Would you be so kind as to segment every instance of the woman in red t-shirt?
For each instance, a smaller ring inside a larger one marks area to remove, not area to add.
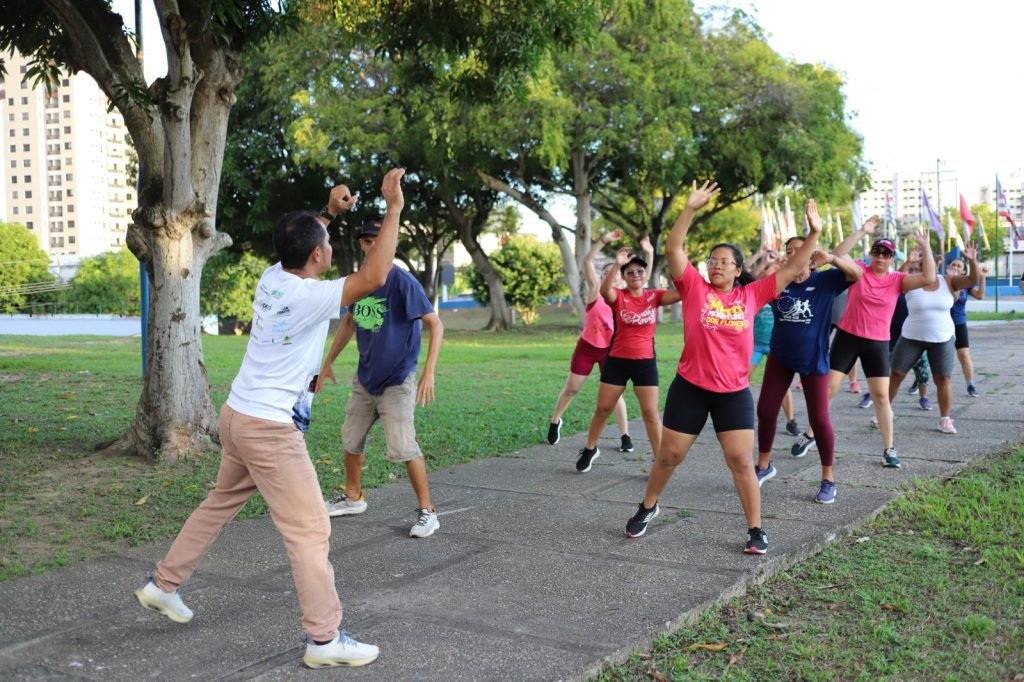
[[[600,283],[610,272],[614,273],[618,269],[612,261],[603,266],[600,279],[594,265],[594,259],[603,247],[620,238],[620,231],[614,230],[594,240],[591,249],[583,259],[583,272],[588,291],[588,296],[584,326],[571,358],[569,373],[564,386],[557,399],[555,408],[549,422],[547,442],[552,445],[559,443],[562,424],[562,416],[592,371],[594,364],[603,370],[614,331],[613,312],[600,293]],[[628,429],[628,421],[625,401],[620,397],[614,409],[615,420],[620,430],[621,444],[619,450],[623,452],[632,452],[634,448]],[[640,244],[649,261],[653,257],[653,251],[649,239],[645,237]]]
[[[743,268],[743,253],[733,244],[716,244],[707,260],[709,282],[705,281],[686,257],[685,238],[697,211],[718,194],[717,184],[706,182],[699,189],[694,181],[686,206],[671,230],[666,245],[669,272],[682,299],[684,346],[676,374],[666,399],[662,440],[650,473],[644,499],[626,527],[627,537],[643,536],[650,521],[659,514],[658,498],[678,465],[682,462],[710,415],[746,516],[749,537],[745,552],[763,555],[767,550],[767,537],[761,527],[760,492],[751,456],[754,445],[754,403],[749,389],[748,366],[753,347],[753,320],[758,310],[772,300],[804,269],[817,243],[820,221],[810,221],[811,230],[797,252],[777,272],[753,283]],[[813,201],[808,203],[808,212],[817,212]]]
[[[576,466],[577,471],[581,473],[589,471],[593,460],[600,456],[597,441],[612,410],[623,394],[627,383],[632,382],[653,452],[657,454],[661,435],[661,421],[658,412],[659,392],[654,343],[658,307],[680,301],[679,293],[662,289],[645,289],[648,263],[642,258],[632,255],[629,246],[618,250],[615,265],[627,284],[625,289],[615,289],[616,273],[614,269],[606,275],[601,285],[600,294],[613,311],[614,331],[607,358],[602,368],[596,408],[590,424],[586,446],[580,451]]]

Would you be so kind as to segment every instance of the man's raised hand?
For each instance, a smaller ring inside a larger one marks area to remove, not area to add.
[[[821,220],[817,208],[816,203],[814,199],[810,199],[807,203],[805,210],[805,213],[810,231],[816,233],[820,233],[822,228]]]
[[[405,168],[395,168],[387,172],[382,182],[381,191],[387,205],[388,209],[396,209],[401,210],[404,206],[404,197],[401,185],[401,179],[405,173]]]

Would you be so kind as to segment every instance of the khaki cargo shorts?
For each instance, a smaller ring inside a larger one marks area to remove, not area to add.
[[[369,394],[359,381],[357,376],[353,376],[352,389],[347,405],[344,425],[342,431],[343,446],[347,452],[356,455],[364,455],[367,434],[378,419],[382,422],[386,443],[386,460],[394,462],[407,462],[423,456],[415,436],[414,413],[417,385],[414,371],[402,384],[388,387],[379,395]]]

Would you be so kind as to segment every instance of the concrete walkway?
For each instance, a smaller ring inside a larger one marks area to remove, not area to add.
[[[369,492],[367,514],[333,520],[332,555],[345,611],[344,625],[358,638],[381,646],[381,659],[366,668],[311,671],[301,665],[299,614],[286,555],[269,519],[233,523],[225,531],[182,594],[196,615],[190,625],[177,625],[136,605],[132,595],[168,543],[133,549],[103,560],[0,585],[0,680],[186,680],[545,680],[578,679],[597,672],[604,661],[621,659],[712,604],[735,595],[864,523],[917,478],[949,476],[975,457],[1001,449],[1024,435],[1024,324],[1014,322],[971,330],[981,398],[965,398],[961,378],[954,378],[956,437],[937,433],[938,411],[922,412],[905,392],[897,401],[897,443],[904,468],[882,469],[880,437],[866,425],[873,411],[856,409],[857,397],[843,392],[836,399],[838,501],[830,506],[812,504],[820,472],[815,451],[800,460],[788,455],[793,437],[779,436],[775,461],[780,474],[765,485],[762,501],[771,550],[764,558],[742,554],[746,523],[710,425],[662,497],[662,514],[642,539],[625,539],[623,529],[643,491],[650,456],[639,421],[632,424],[637,453],[616,453],[617,433],[601,441],[602,453],[590,474],[578,475],[572,466],[583,436],[566,436],[558,446],[541,445],[431,474],[434,497],[443,514],[441,530],[428,540],[410,540],[412,495],[405,480]],[[797,419],[806,424],[801,394],[797,393]]]

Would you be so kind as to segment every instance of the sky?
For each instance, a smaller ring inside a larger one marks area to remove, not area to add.
[[[981,184],[992,184],[997,172],[1003,185],[1024,166],[1024,94],[1018,73],[1021,64],[1020,33],[1024,25],[1024,3],[989,0],[955,3],[915,0],[861,0],[852,3],[827,0],[763,0],[728,3],[754,14],[776,52],[802,62],[825,63],[845,75],[847,104],[851,126],[863,136],[866,158],[876,170],[916,173],[935,170],[938,159],[942,170],[955,171],[942,177],[959,179],[959,190],[974,204]],[[700,1],[699,8],[723,4]],[[956,192],[943,190],[952,200]]]
[[[873,170],[907,173],[935,172],[937,160],[943,173],[943,204],[962,191],[970,203],[977,202],[980,185],[992,183],[997,172],[1005,186],[1024,166],[1024,90],[1014,69],[1023,63],[1014,33],[1024,30],[1024,3],[1001,0],[974,0],[968,4],[916,0],[861,0],[854,2],[822,0],[696,0],[698,11],[721,5],[740,8],[755,16],[776,52],[800,62],[823,63],[843,73],[850,124],[864,139],[865,157]],[[143,0],[145,57],[147,81],[164,74],[166,63],[151,0]],[[114,0],[114,7],[133,25],[133,0]],[[558,217],[572,221],[562,209]],[[1024,182],[1019,174],[1013,184]]]

